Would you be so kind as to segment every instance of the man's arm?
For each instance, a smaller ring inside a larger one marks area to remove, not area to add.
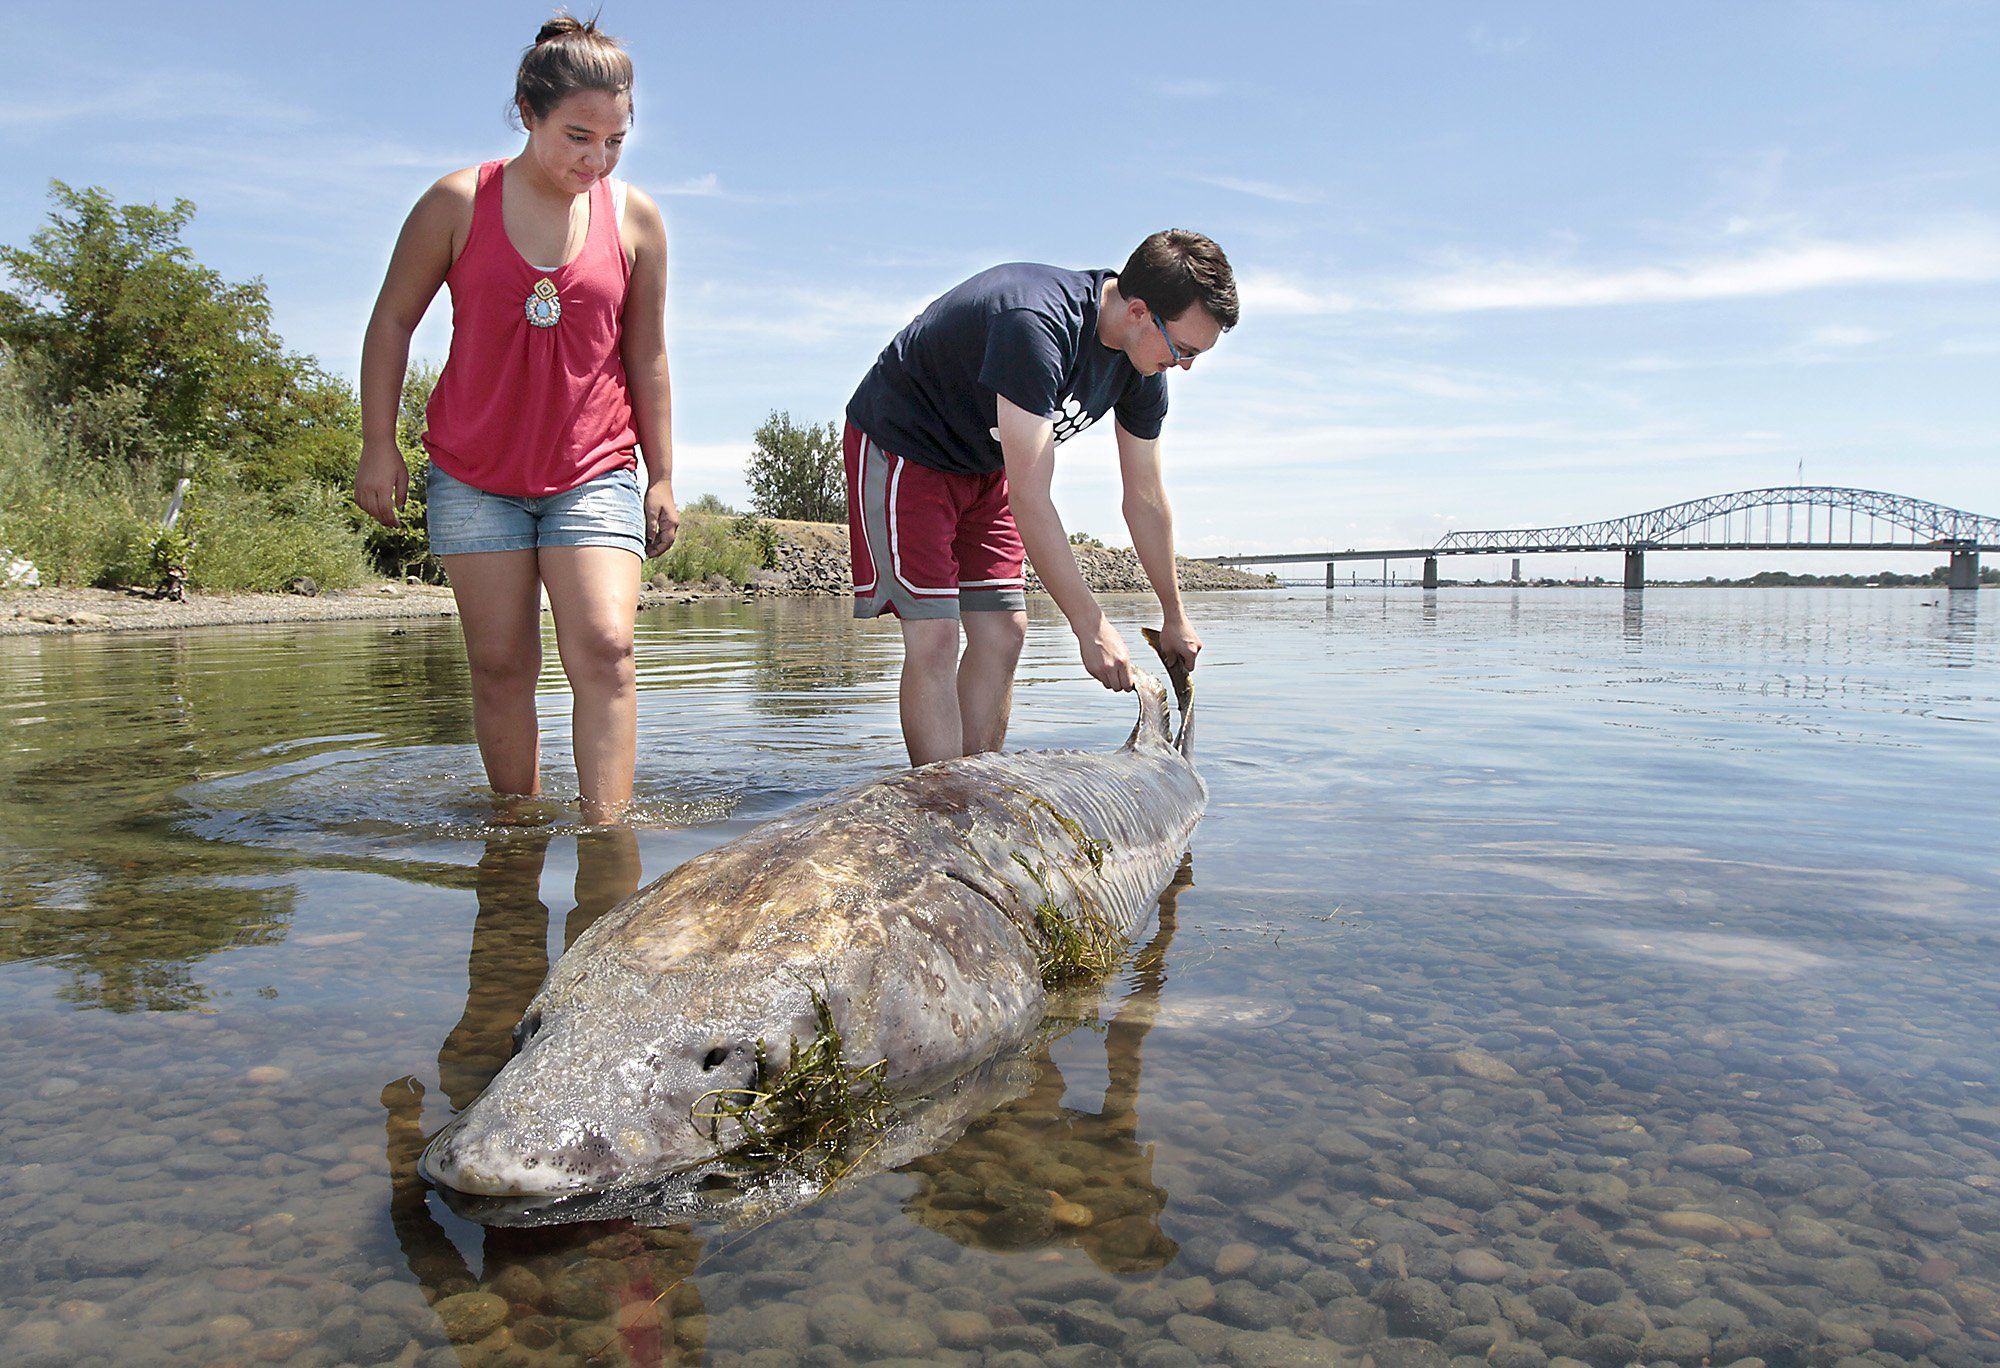
[[[1139,439],[1117,422],[1115,428],[1123,491],[1122,511],[1138,558],[1159,600],[1164,618],[1160,644],[1163,655],[1191,670],[1203,645],[1187,616],[1179,592],[1173,544],[1172,512],[1163,483],[1160,439]]]
[[[1075,633],[1085,670],[1111,690],[1132,690],[1130,654],[1122,637],[1108,620],[1084,581],[1051,498],[1054,452],[1054,422],[1021,408],[1006,398],[996,395],[998,426],[1008,482],[1009,501],[1025,550],[1042,582]]]

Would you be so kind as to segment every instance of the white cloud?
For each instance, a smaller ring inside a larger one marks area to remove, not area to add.
[[[1338,290],[1326,289],[1285,276],[1266,272],[1246,272],[1238,277],[1239,292],[1246,314],[1317,316],[1348,313],[1356,308],[1356,299]]]
[[[183,70],[171,72],[155,71],[109,79],[104,72],[79,73],[68,86],[71,96],[0,101],[0,138],[9,130],[84,123],[99,126],[106,121],[173,123],[180,130],[192,123],[220,123],[286,127],[315,122],[316,116],[302,106],[271,98],[260,86],[227,73]]]
[[[673,333],[691,340],[732,338],[769,344],[821,348],[832,342],[874,338],[874,344],[860,364],[927,305],[931,297],[896,294],[860,288],[818,289],[795,285],[762,285],[743,279],[728,286],[700,285],[670,297]]]
[[[1814,329],[1802,339],[1802,344],[1810,348],[1853,348],[1866,346],[1885,339],[1888,335],[1878,330],[1858,325],[1832,324]]]
[[[747,494],[744,472],[753,446],[749,442],[697,443],[675,442],[673,485],[677,498],[684,503],[704,493],[711,493],[734,505],[744,503]]]
[[[711,172],[687,180],[648,188],[655,197],[718,198],[736,199],[741,197],[726,192],[721,188],[718,174]]]
[[[1987,281],[2000,279],[2000,227],[1983,222],[1898,239],[1871,243],[1807,240],[1745,253],[1620,270],[1580,268],[1566,265],[1505,262],[1477,265],[1395,287],[1391,295],[1408,308],[1434,312],[1591,307],[1768,296],[1819,289],[1890,284]]]
[[[1538,381],[1420,364],[1377,364],[1355,366],[1340,373],[1341,383],[1370,383],[1395,392],[1456,401],[1517,401],[1544,392]]]
[[[1503,58],[1512,58],[1528,50],[1532,43],[1532,36],[1525,32],[1501,32],[1480,22],[1466,32],[1465,39],[1476,51]]]
[[[1210,185],[1237,193],[1278,203],[1301,205],[1319,203],[1324,198],[1320,193],[1265,181],[1225,176],[1196,175],[1190,178],[1198,183]]]

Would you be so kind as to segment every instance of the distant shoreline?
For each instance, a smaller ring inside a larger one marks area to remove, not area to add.
[[[1784,581],[1752,580],[1715,581],[1709,580],[1647,581],[1645,589],[1771,589],[1816,588],[1867,590],[1904,590],[1952,592],[1948,585],[1934,581],[1914,581],[1891,583],[1847,581],[1832,577]],[[1437,588],[1500,589],[1623,589],[1622,583],[1612,578],[1583,581],[1546,580],[1500,581],[1472,581],[1440,580]],[[1413,578],[1386,583],[1378,579],[1322,585],[1318,579],[1281,580],[1277,588],[1422,588],[1420,580]],[[1986,581],[1977,587],[1990,590],[2000,588],[2000,582]]]

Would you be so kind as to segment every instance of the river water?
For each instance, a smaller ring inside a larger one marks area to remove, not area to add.
[[[640,620],[641,806],[631,828],[586,830],[555,800],[499,825],[481,795],[456,624],[435,620],[14,639],[0,646],[0,1358],[9,1363],[1363,1364],[1724,1363],[2000,1363],[2000,597],[1921,591],[1523,590],[1300,590],[1202,597],[1196,740],[1212,801],[1184,872],[1124,973],[1071,1001],[1008,1093],[940,1152],[850,1182],[782,1218],[744,1228],[621,1220],[492,1230],[455,1215],[413,1175],[416,1150],[505,1061],[509,1027],[561,946],[636,885],[800,800],[888,771],[897,758],[892,630],[849,623],[839,602],[695,603]],[[1129,704],[1082,679],[1059,623],[1041,614],[1023,664],[1013,745],[1108,748],[1130,729]],[[542,707],[554,800],[564,796],[567,699],[551,651]]]

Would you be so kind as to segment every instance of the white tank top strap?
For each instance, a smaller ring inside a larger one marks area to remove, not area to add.
[[[614,222],[621,227],[629,188],[628,183],[618,178],[609,179],[614,211]]]

